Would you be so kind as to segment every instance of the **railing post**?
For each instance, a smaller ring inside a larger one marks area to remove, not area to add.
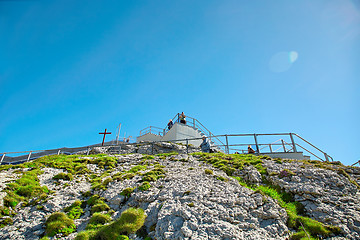
[[[260,150],[258,145],[257,136],[258,135],[254,134],[254,138],[257,150],[257,153],[260,153]]]
[[[6,154],[7,153],[3,153],[0,163],[0,165],[1,165],[3,161]]]
[[[328,156],[326,153],[324,153],[325,159],[327,162],[329,161]]]
[[[195,129],[195,119],[193,117],[193,126]]]
[[[177,113],[177,122],[180,122],[179,115],[181,114]],[[176,121],[175,120],[175,122],[176,122]]]
[[[228,155],[229,153],[229,148],[228,141],[228,137],[229,136],[225,135],[226,139],[226,151]]]
[[[292,133],[289,133],[293,147],[293,151],[296,152],[297,152],[296,146]]]
[[[285,147],[284,140],[282,138],[281,140],[284,152],[287,152]]]
[[[273,145],[269,144],[269,148],[271,153],[272,153],[272,146]]]
[[[186,149],[187,155],[189,153],[188,148],[189,147],[188,143],[188,139],[186,139]]]
[[[211,143],[211,132],[209,130],[209,140]]]
[[[32,151],[30,151],[28,156],[27,160],[28,162],[31,156],[32,152]]]
[[[152,150],[152,156],[154,153],[154,146],[153,142],[151,142]]]
[[[88,146],[87,150],[87,154],[85,155],[89,155],[90,149]]]
[[[61,151],[62,150],[58,150],[57,156],[58,155],[59,155]]]

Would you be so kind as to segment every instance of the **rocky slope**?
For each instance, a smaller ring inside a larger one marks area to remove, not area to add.
[[[151,147],[128,145],[121,149],[121,155],[60,156],[44,157],[33,162],[11,167],[2,166],[0,174],[0,210],[1,239],[109,239],[101,231],[105,232],[105,226],[114,225],[124,211],[130,208],[142,208],[146,216],[145,222],[134,231],[122,230],[121,234],[126,235],[132,239],[276,239],[349,239],[360,239],[360,201],[359,186],[360,172],[359,168],[343,166],[339,163],[323,163],[315,161],[298,161],[274,159],[249,155],[201,154],[185,154],[185,147],[172,144],[163,144]],[[64,212],[74,221],[74,226],[63,226],[53,232],[49,231],[49,216],[55,212]],[[108,216],[109,220],[93,226],[95,216]],[[98,148],[95,153],[106,153],[112,149]],[[166,153],[174,150],[181,153]],[[158,155],[146,155],[152,152]],[[198,150],[194,148],[190,152]]]

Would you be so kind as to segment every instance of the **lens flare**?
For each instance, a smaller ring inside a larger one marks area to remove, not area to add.
[[[298,58],[298,53],[295,51],[291,51],[289,52],[279,52],[273,55],[270,60],[269,65],[270,70],[277,73],[284,72],[290,69],[293,64]]]
[[[298,56],[298,53],[296,51],[292,51],[290,52],[289,53],[289,59],[291,63],[293,63],[297,60]]]

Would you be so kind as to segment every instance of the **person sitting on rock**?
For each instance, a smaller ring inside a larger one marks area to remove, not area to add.
[[[180,123],[186,124],[186,117],[184,113],[183,111],[179,117],[180,119]]]
[[[248,153],[250,154],[254,154],[255,152],[254,148],[253,150],[251,146],[252,145],[248,145]]]
[[[170,130],[172,128],[173,124],[173,123],[172,119],[170,119],[167,125],[168,126],[168,130]]]
[[[209,153],[210,151],[210,145],[205,136],[203,136],[202,139],[203,141],[200,145],[200,147],[203,153],[204,152]]]

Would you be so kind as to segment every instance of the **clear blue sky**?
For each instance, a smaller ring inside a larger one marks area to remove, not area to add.
[[[137,136],[140,129],[151,125],[164,127],[169,119],[181,111],[198,119],[215,134],[246,133],[295,132],[312,142],[337,160],[350,164],[360,159],[360,80],[360,4],[359,0],[240,1],[68,1],[10,1],[0,1],[0,152],[82,146],[99,142],[103,139],[98,133],[106,128],[114,134],[107,139],[115,138],[117,124],[122,123],[122,134]]]

